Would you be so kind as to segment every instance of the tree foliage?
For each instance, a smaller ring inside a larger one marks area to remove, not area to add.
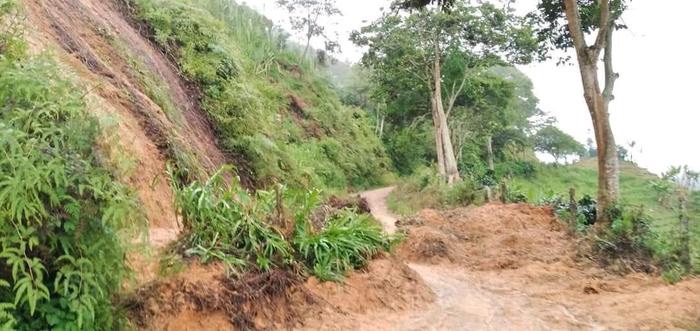
[[[485,86],[498,80],[481,79],[479,75],[496,76],[487,72],[490,66],[512,63],[527,63],[536,57],[536,42],[527,21],[489,3],[474,4],[458,2],[448,8],[427,8],[404,13],[397,11],[386,12],[383,17],[358,31],[354,32],[352,38],[356,44],[369,47],[363,58],[363,64],[371,69],[371,78],[374,84],[373,98],[385,106],[389,130],[426,122],[427,110],[432,110],[436,141],[444,138],[439,134],[442,130],[451,131],[449,145],[462,145],[467,135],[467,128],[464,122],[449,121],[451,117],[466,118],[465,112],[479,113],[488,128],[495,126],[498,111],[504,108],[494,104],[496,98],[509,99],[506,95],[497,96],[489,100],[477,99],[498,89]],[[430,100],[439,99],[439,109],[443,109],[448,123],[444,129],[439,120],[441,110],[435,111],[435,102]],[[444,146],[445,150],[454,149],[450,153],[460,154],[460,146],[448,147]],[[440,142],[434,150],[440,163]],[[476,96],[480,89],[491,91]],[[505,86],[510,84],[501,80]]]
[[[303,56],[304,59],[308,52],[312,38],[322,37],[325,44],[325,51],[334,52],[339,49],[339,45],[336,40],[327,35],[325,26],[319,23],[319,19],[324,18],[329,18],[342,15],[341,11],[336,7],[335,0],[278,0],[277,3],[280,7],[286,8],[290,14],[289,20],[293,30],[303,35],[306,41]]]
[[[559,129],[555,126],[552,125],[541,128],[534,136],[534,147],[536,151],[547,153],[553,156],[557,164],[561,158],[571,155],[583,155],[585,152],[585,147],[569,135]]]

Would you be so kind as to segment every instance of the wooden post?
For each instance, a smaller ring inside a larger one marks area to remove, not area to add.
[[[576,190],[572,187],[569,191],[569,209],[571,216],[570,222],[572,226],[576,226],[578,208],[577,207],[576,194]]]
[[[501,182],[500,187],[500,201],[505,204],[507,201],[507,187],[505,182]]]

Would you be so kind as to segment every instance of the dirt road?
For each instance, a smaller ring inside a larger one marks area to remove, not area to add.
[[[416,217],[417,225],[408,228],[409,235],[398,253],[425,282],[436,295],[436,301],[426,309],[410,312],[366,315],[361,324],[373,329],[400,330],[646,330],[691,329],[700,325],[700,280],[692,279],[672,286],[665,284],[657,278],[638,273],[624,277],[609,274],[593,266],[575,261],[572,237],[568,237],[554,217],[540,208],[524,205],[487,205],[481,207],[448,212],[424,211]],[[396,231],[396,217],[386,208],[386,198],[393,188],[385,188],[362,193],[375,217],[383,224],[388,232]]]

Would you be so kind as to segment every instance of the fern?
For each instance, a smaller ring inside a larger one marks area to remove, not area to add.
[[[118,321],[111,300],[122,284],[127,271],[124,261],[124,247],[116,232],[131,226],[133,221],[139,219],[136,202],[131,193],[112,179],[111,175],[95,161],[93,147],[99,130],[95,120],[87,116],[79,89],[61,78],[60,72],[49,60],[33,58],[18,63],[0,56],[0,145],[0,271],[0,329],[34,330],[39,329],[112,329]]]

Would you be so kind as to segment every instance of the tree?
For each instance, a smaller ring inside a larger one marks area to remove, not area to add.
[[[315,37],[322,37],[325,42],[325,50],[329,52],[333,52],[337,50],[339,46],[336,40],[329,38],[326,34],[325,27],[319,24],[319,19],[323,17],[329,18],[335,16],[342,16],[341,11],[335,6],[335,0],[278,0],[277,3],[280,7],[286,8],[291,15],[289,19],[293,30],[303,35],[306,39],[303,58],[307,56],[311,41]]]
[[[607,211],[619,197],[619,163],[617,155],[617,147],[609,119],[609,103],[614,99],[613,92],[618,75],[613,69],[613,31],[626,27],[618,22],[626,7],[626,0],[541,0],[536,14],[543,26],[539,35],[551,49],[574,49],[576,53],[584,92],[584,97],[592,119],[597,147],[598,167],[598,222],[604,229],[610,222]],[[599,64],[601,53],[603,54],[604,72],[604,85],[602,89],[599,79]],[[586,41],[586,36],[597,31],[595,39],[591,45]]]
[[[406,14],[395,10],[385,14],[382,18],[354,33],[352,39],[356,44],[370,48],[363,58],[363,64],[373,68],[375,79],[386,83],[379,86],[393,86],[407,82],[428,91],[429,101],[435,135],[436,155],[439,173],[450,183],[460,179],[448,119],[459,96],[463,94],[467,80],[474,71],[474,66],[464,66],[451,84],[446,84],[443,66],[449,55],[460,54],[476,59],[477,64],[494,63],[500,55],[512,62],[525,63],[531,61],[536,44],[522,20],[488,3],[471,5],[459,2],[448,8],[441,3],[436,6],[426,6]],[[398,90],[385,89],[380,93],[386,98],[393,97],[392,93],[402,93]],[[411,6],[398,6],[405,9]],[[416,87],[407,87],[412,91]]]
[[[585,153],[585,147],[571,136],[554,126],[546,126],[539,130],[534,136],[534,147],[536,151],[547,153],[553,156],[556,164],[561,158],[571,155],[580,155]]]

